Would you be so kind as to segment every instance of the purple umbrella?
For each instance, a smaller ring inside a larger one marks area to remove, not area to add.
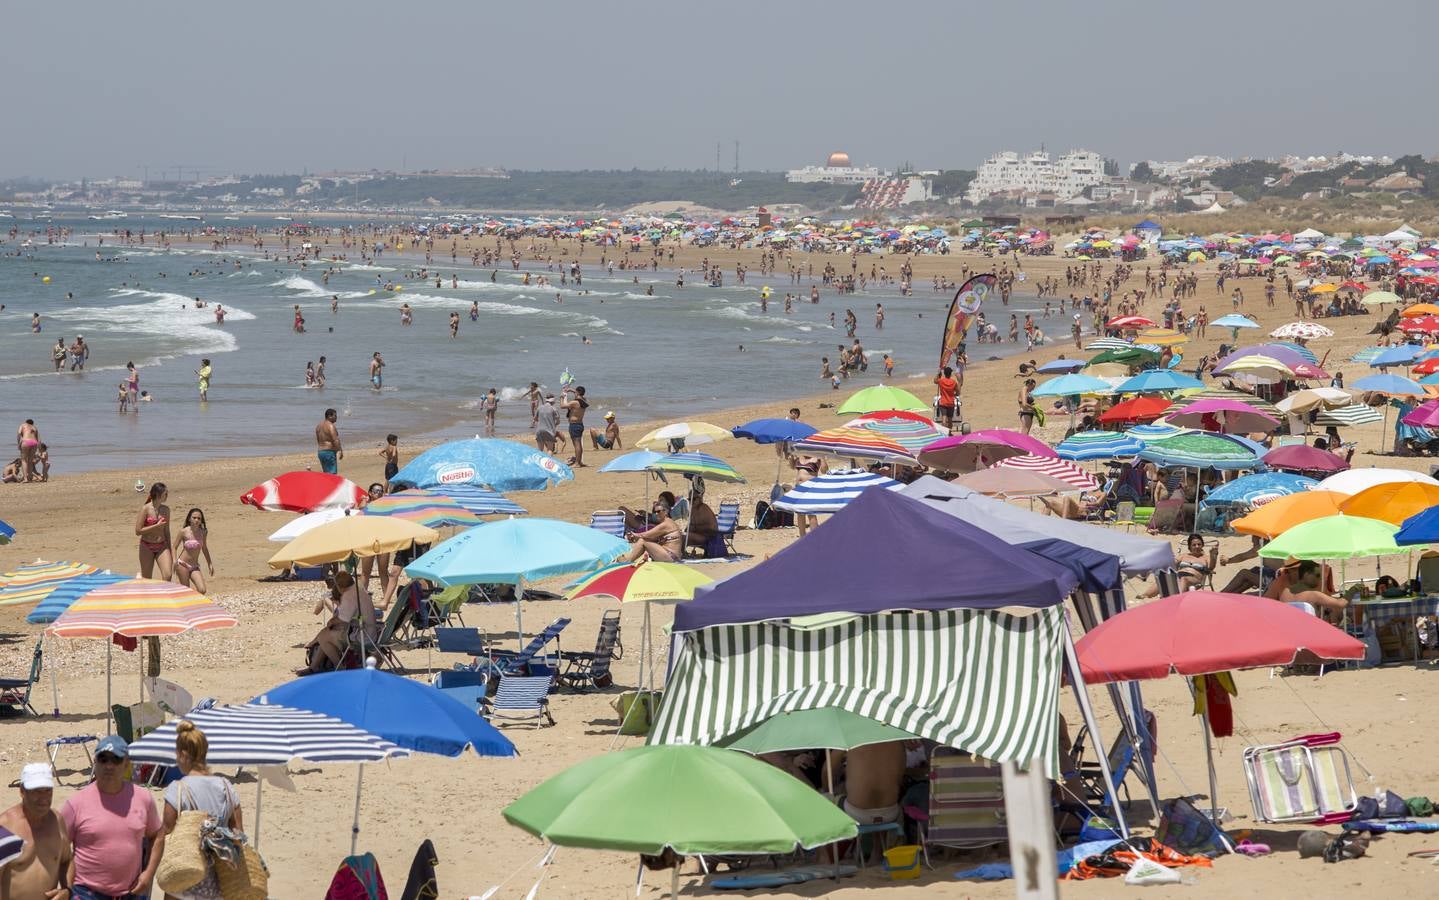
[[[919,462],[924,465],[953,472],[968,472],[987,467],[1007,457],[1029,454],[1044,457],[1057,458],[1055,451],[1038,439],[1007,429],[990,429],[943,438],[927,445],[920,451]]]
[[[1216,363],[1214,370],[1215,374],[1223,374],[1223,370],[1231,363],[1241,358],[1253,355],[1262,355],[1279,361],[1301,378],[1330,378],[1327,372],[1292,349],[1274,344],[1264,344],[1253,347],[1246,348],[1233,352]]]
[[[1431,428],[1439,427],[1439,400],[1430,400],[1421,404],[1402,417],[1403,424],[1420,427]]]
[[[1349,463],[1342,458],[1328,451],[1301,444],[1276,447],[1262,456],[1262,461],[1268,468],[1299,472],[1334,473],[1349,469]]]
[[[1212,398],[1198,400],[1165,417],[1168,422],[1177,426],[1202,429],[1207,431],[1245,434],[1259,432],[1268,432],[1276,428],[1279,423],[1276,419],[1242,402],[1225,399]]]

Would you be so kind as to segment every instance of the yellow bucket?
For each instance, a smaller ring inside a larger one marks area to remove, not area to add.
[[[920,855],[921,848],[917,845],[899,845],[884,851],[884,870],[888,873],[891,880],[912,880],[917,879],[921,876]]]

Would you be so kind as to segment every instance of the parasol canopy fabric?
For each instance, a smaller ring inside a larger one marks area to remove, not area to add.
[[[544,577],[587,571],[611,562],[631,548],[625,540],[587,526],[545,518],[516,518],[487,523],[471,528],[433,548],[405,568],[406,574],[446,585],[496,583],[515,584]]]
[[[1146,442],[1145,448],[1138,454],[1139,458],[1164,466],[1227,470],[1253,468],[1259,464],[1257,454],[1247,446],[1224,435],[1195,432],[1191,432]]]
[[[1278,420],[1261,412],[1246,404],[1238,401],[1215,399],[1201,399],[1188,404],[1175,411],[1168,412],[1165,417],[1166,421],[1179,426],[1235,434],[1244,434],[1272,431],[1279,426]]]
[[[1026,454],[1006,458],[994,464],[993,468],[1010,468],[1039,473],[1059,480],[1069,485],[1071,490],[1088,491],[1097,489],[1100,485],[1095,477],[1067,460],[1051,457]]]
[[[458,502],[452,498],[436,492],[415,488],[392,493],[371,501],[363,510],[365,516],[388,516],[402,519],[431,528],[446,526],[461,526],[468,527],[479,524],[484,520],[467,510]]]
[[[1302,444],[1296,444],[1272,448],[1261,459],[1267,467],[1295,472],[1328,474],[1340,472],[1349,468],[1349,463],[1343,458],[1329,451]]]
[[[932,411],[931,405],[922,401],[910,392],[903,389],[884,385],[875,385],[858,391],[845,400],[835,411],[840,415],[858,415],[883,410],[896,410],[923,413]]]
[[[416,456],[390,480],[393,486],[431,488],[444,485],[471,485],[491,488],[497,491],[540,490],[574,479],[573,469],[554,458],[516,440],[477,438],[445,442]]]
[[[954,472],[966,472],[985,467],[1007,457],[1028,454],[1056,458],[1056,452],[1037,438],[1007,429],[988,429],[943,438],[928,445],[919,454],[919,462],[925,465]]]
[[[963,474],[955,479],[955,483],[986,495],[1004,498],[1045,496],[1077,490],[1073,486],[1059,478],[1033,471],[996,467]]]
[[[393,756],[401,758],[410,754],[391,742],[327,715],[277,705],[235,704],[193,710],[160,726],[130,745],[129,755],[136,763],[176,765],[176,732],[180,721],[190,721],[204,733],[208,743],[207,761],[211,764],[240,766],[283,765],[296,760],[311,762],[377,762]]]
[[[848,750],[872,744],[913,739],[913,734],[840,707],[831,706],[782,712],[721,742],[720,746],[756,755],[774,752],[815,749]]]
[[[571,600],[590,598],[612,598],[622,603],[633,602],[677,602],[692,599],[697,588],[714,580],[694,567],[681,564],[641,560],[637,562],[612,565],[584,577],[570,589],[567,597]]]
[[[1380,520],[1340,514],[1310,520],[1290,528],[1261,548],[1260,555],[1269,558],[1288,558],[1321,560],[1359,558],[1395,554],[1403,552],[1393,538],[1399,527]]]
[[[209,598],[185,586],[151,579],[136,578],[100,586],[79,597],[47,628],[47,632],[63,638],[109,637],[116,634],[130,637],[172,635],[192,630],[204,631],[234,627],[239,623],[232,614]]]
[[[889,477],[861,469],[842,469],[831,471],[819,476],[797,484],[772,504],[778,509],[799,514],[824,514],[837,512],[870,487],[879,487],[886,490],[898,490],[903,487],[901,483]]]
[[[705,453],[687,451],[670,454],[648,466],[651,471],[669,472],[687,475],[698,475],[708,480],[731,483],[745,483],[745,478],[725,461]]]
[[[1351,495],[1339,505],[1344,515],[1368,517],[1399,526],[1412,517],[1430,508],[1439,506],[1439,486],[1420,482],[1388,482],[1374,485]]]
[[[1142,396],[1118,403],[1100,415],[1098,421],[1107,424],[1139,422],[1149,422],[1160,417],[1173,405],[1171,401],[1162,397],[1146,397]]]
[[[292,471],[272,478],[242,494],[240,500],[244,504],[268,511],[287,511],[305,513],[323,509],[350,509],[361,505],[368,497],[366,490],[354,482],[334,474],[310,471]]]
[[[752,440],[758,444],[766,444],[797,441],[808,437],[818,430],[814,427],[802,422],[786,418],[764,418],[753,420],[731,429],[733,437]]]
[[[1320,489],[1351,495],[1378,484],[1409,481],[1435,485],[1439,484],[1434,478],[1421,472],[1405,469],[1374,468],[1349,469],[1326,478],[1320,483]]]
[[[92,575],[100,571],[98,567],[87,564],[64,561],[38,561],[0,575],[0,606],[37,602],[43,599],[60,584],[79,576]]]
[[[1223,484],[1206,495],[1203,502],[1209,506],[1225,506],[1257,507],[1286,496],[1312,490],[1318,486],[1317,479],[1286,472],[1263,472],[1246,475]]]
[[[438,540],[438,533],[433,529],[404,519],[380,516],[346,516],[316,526],[290,541],[267,561],[272,568],[281,569],[295,565],[317,565],[342,562],[353,556],[364,558],[407,549],[413,544],[431,544]]]
[[[272,542],[286,543],[314,528],[325,523],[352,514],[351,510],[331,508],[308,513],[301,514],[292,519],[270,534],[267,539]]]
[[[649,432],[635,442],[635,446],[641,449],[664,451],[669,449],[672,441],[682,441],[684,446],[699,446],[733,438],[735,436],[728,430],[706,422],[698,421],[689,421],[669,424]]]
[[[1134,456],[1144,447],[1143,440],[1118,432],[1095,430],[1074,433],[1055,447],[1056,455],[1061,459],[1076,461],[1130,457]]]
[[[1230,523],[1235,532],[1271,539],[1304,522],[1340,514],[1340,505],[1347,495],[1324,490],[1322,486],[1272,500]]]
[[[848,426],[839,426],[818,432],[792,445],[792,449],[799,454],[822,455],[854,459],[869,459],[913,465],[916,460],[915,454],[896,440],[871,429]]]

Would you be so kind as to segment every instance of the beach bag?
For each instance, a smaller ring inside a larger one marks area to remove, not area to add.
[[[203,810],[190,809],[178,813],[176,823],[166,842],[166,848],[157,869],[156,882],[166,894],[179,895],[199,884],[206,877],[207,863],[202,844],[201,829],[212,817]],[[182,799],[190,795],[188,787],[181,781],[179,788],[182,805],[194,805],[192,798],[188,804]]]
[[[1218,826],[1186,798],[1181,797],[1162,802],[1160,819],[1154,834],[1155,841],[1186,855],[1212,857],[1232,852],[1232,843]]]
[[[222,896],[226,900],[268,900],[268,871],[259,853],[247,843],[236,843],[228,860],[218,854],[214,855],[213,860]]]

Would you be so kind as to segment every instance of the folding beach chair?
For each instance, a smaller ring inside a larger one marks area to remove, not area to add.
[[[547,655],[542,662],[536,662],[536,658],[552,640],[556,645],[556,658],[559,652],[559,635],[570,622],[570,618],[560,617],[538,634],[519,652],[499,650],[490,650],[487,658],[483,657],[477,660],[472,668],[478,671],[488,671],[498,675],[531,675],[543,671],[551,675],[557,670],[556,659]]]
[[[373,645],[365,649],[372,649],[379,660],[390,669],[399,670],[403,667],[396,653],[399,649],[409,649],[409,645],[401,637],[412,612],[408,597],[396,597],[387,614],[380,632]]]
[[[716,514],[717,528],[717,538],[722,541],[723,555],[729,555],[738,554],[733,544],[738,525],[741,505],[737,502],[721,502]]]
[[[623,649],[619,639],[620,629],[620,611],[615,610],[604,613],[600,624],[594,651],[577,651],[560,653],[567,666],[559,677],[562,684],[575,689],[602,688],[610,686],[613,682],[610,670],[611,661],[622,657]]]
[[[625,537],[626,529],[625,517],[623,512],[618,510],[601,510],[592,512],[589,523],[590,527],[622,539]]]
[[[1339,744],[1341,734],[1335,733],[1302,736],[1281,744],[1251,747],[1244,750],[1243,765],[1256,820],[1267,823],[1328,823],[1348,820],[1357,805],[1358,797],[1353,784],[1347,754]]]
[[[1116,792],[1122,793],[1125,804],[1131,803],[1126,777],[1138,768],[1142,773],[1142,767],[1136,765],[1141,759],[1152,763],[1157,748],[1157,721],[1152,710],[1143,710],[1145,735],[1138,736],[1138,747],[1124,728],[1120,729],[1109,749],[1107,759]],[[1118,799],[1109,796],[1104,783],[1102,771],[1097,761],[1088,762],[1083,759],[1089,734],[1087,727],[1081,729],[1075,738],[1072,749],[1077,768],[1075,772],[1085,790],[1083,801],[1086,806],[1092,805],[1099,809],[1113,809]]]
[[[438,627],[434,629],[437,649],[443,653],[460,653],[475,657],[488,657],[489,653],[488,645],[479,629],[471,627]]]
[[[490,672],[464,669],[438,671],[433,681],[433,686],[441,692],[478,713],[483,699],[489,693]]]
[[[969,753],[943,746],[933,749],[930,759],[929,803],[926,811],[907,810],[921,825],[920,843],[923,848],[926,864],[930,866],[929,849],[931,845],[959,849],[972,849],[1004,843],[1009,840],[1004,803],[1002,771],[999,765]]]
[[[1119,501],[1115,507],[1115,514],[1112,524],[1118,526],[1123,526],[1127,529],[1132,530],[1137,523],[1135,516],[1136,504],[1132,501]]]
[[[453,622],[457,621],[460,625],[464,625],[461,609],[470,596],[469,585],[457,585],[430,593],[428,599],[430,606],[430,614],[433,627],[449,626]]]
[[[480,700],[481,715],[490,721],[513,722],[533,721],[537,729],[543,721],[550,725],[556,724],[548,707],[548,696],[553,680],[549,675],[528,676],[503,674],[499,677],[497,689],[492,697],[485,697]]]
[[[0,715],[23,715],[27,712],[32,715],[39,715],[31,703],[30,698],[31,691],[40,678],[42,668],[43,642],[37,642],[32,657],[32,661],[28,677],[17,679],[0,679]]]

